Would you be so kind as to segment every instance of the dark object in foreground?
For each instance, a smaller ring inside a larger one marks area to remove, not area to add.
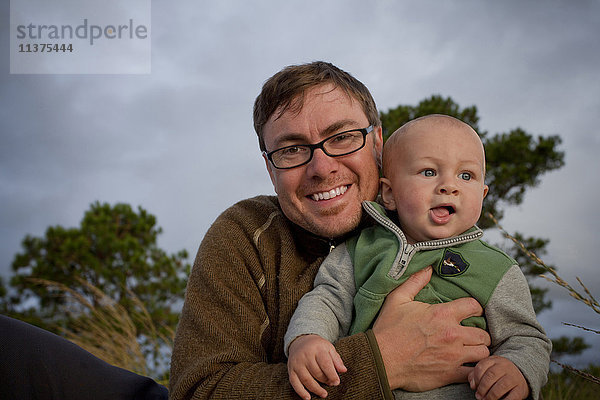
[[[168,399],[168,390],[151,379],[108,364],[67,340],[44,330],[20,321],[0,315],[0,374],[3,383],[0,387],[0,399],[34,399],[39,400],[52,399],[71,400],[69,399],[116,400]]]

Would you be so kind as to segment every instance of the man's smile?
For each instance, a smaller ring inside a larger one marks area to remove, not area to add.
[[[348,189],[348,185],[344,185],[330,190],[311,194],[312,195],[306,196],[308,197],[315,201],[328,200],[341,195],[345,193]]]

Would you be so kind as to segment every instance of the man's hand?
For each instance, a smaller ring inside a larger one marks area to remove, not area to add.
[[[347,371],[341,358],[331,343],[317,335],[304,335],[293,340],[289,347],[288,368],[289,379],[292,386],[298,395],[304,399],[310,400],[310,394],[307,389],[324,399],[327,395],[327,391],[319,385],[318,381],[326,384],[330,386],[337,386],[340,382],[338,372],[342,373]]]
[[[471,298],[464,298],[447,303],[431,305],[414,301],[414,297],[429,281],[433,269],[429,267],[413,275],[409,279],[387,296],[373,329],[383,360],[391,389],[400,388],[409,391],[424,391],[459,382],[467,382],[467,376],[474,368],[462,365],[471,362],[477,362],[489,356],[490,337],[483,329],[461,326],[459,321],[472,316],[480,316],[484,311],[477,301]]]
[[[521,372],[514,363],[503,357],[499,356],[491,356],[478,362],[475,368],[469,373],[468,378],[471,389],[476,390],[476,398],[480,400],[495,400],[499,399],[518,400],[525,399],[529,394],[529,387],[524,377]]]

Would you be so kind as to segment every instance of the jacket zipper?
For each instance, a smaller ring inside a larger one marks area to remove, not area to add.
[[[421,250],[425,250],[436,249],[464,243],[475,240],[481,237],[484,233],[478,228],[472,232],[449,238],[430,241],[420,242],[413,245],[408,243],[404,234],[393,222],[386,217],[382,216],[370,203],[364,203],[364,207],[371,217],[372,217],[381,225],[388,229],[398,237],[400,245],[399,253],[396,257],[394,264],[387,275],[394,279],[398,279],[402,274],[415,253]]]

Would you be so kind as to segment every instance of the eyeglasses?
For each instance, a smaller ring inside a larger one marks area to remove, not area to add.
[[[262,152],[276,169],[289,169],[301,166],[310,162],[313,156],[315,149],[321,149],[324,153],[330,157],[337,157],[347,155],[355,152],[364,147],[366,135],[373,131],[373,124],[368,127],[360,129],[355,129],[341,132],[327,138],[316,144],[294,145],[283,147],[270,152]]]

